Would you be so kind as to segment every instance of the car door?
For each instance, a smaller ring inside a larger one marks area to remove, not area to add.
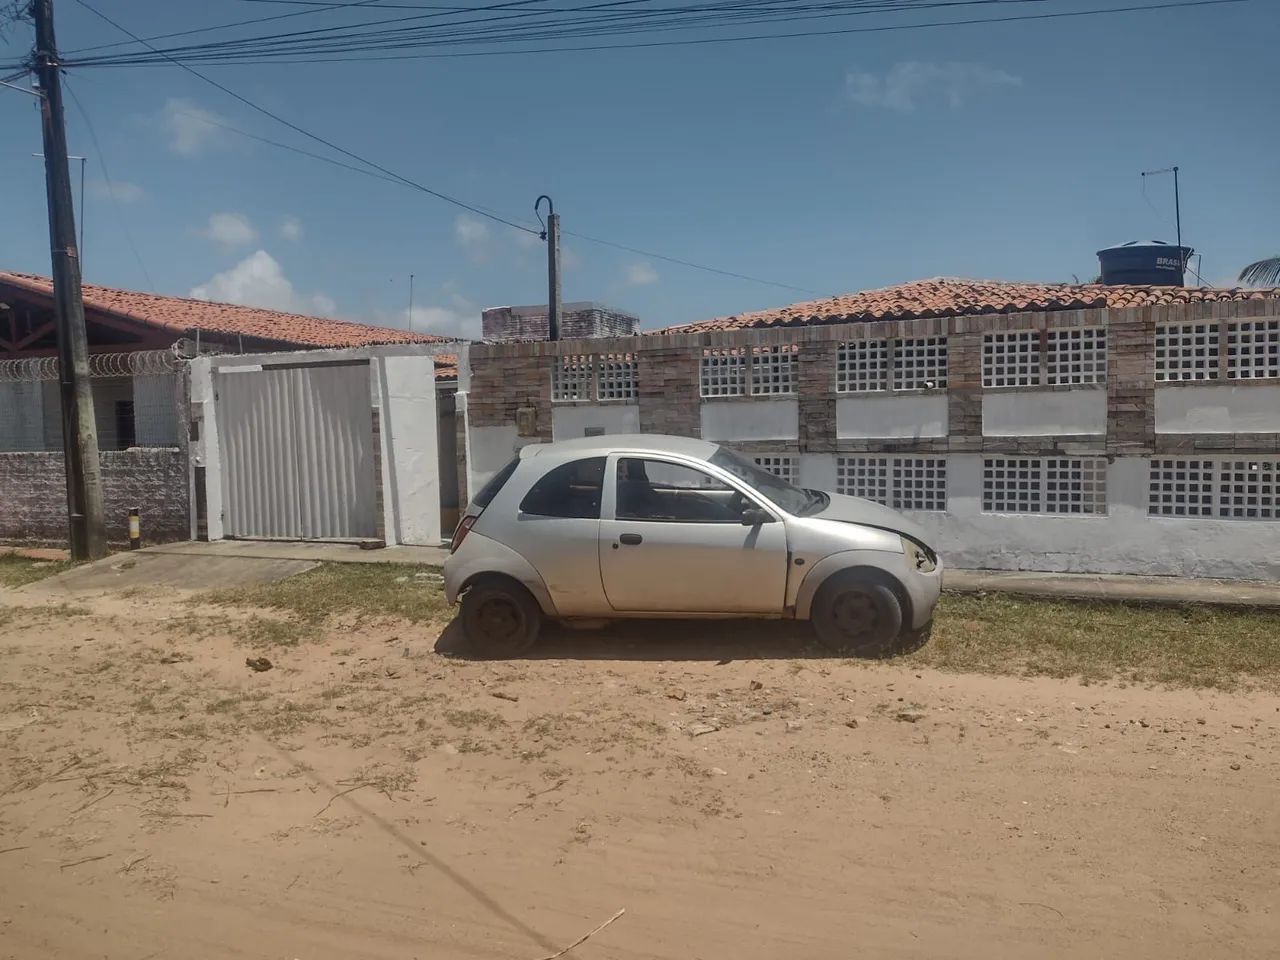
[[[519,503],[514,523],[504,524],[501,539],[531,563],[541,577],[559,613],[564,616],[598,616],[611,611],[602,591],[598,559],[599,526],[606,457],[598,456],[564,462],[549,468],[530,487]]]
[[[601,576],[609,605],[618,612],[761,614],[782,614],[784,606],[787,557],[785,526],[771,509],[765,510],[771,522],[743,525],[742,506],[763,506],[747,492],[690,463],[654,456],[611,456],[599,542]]]

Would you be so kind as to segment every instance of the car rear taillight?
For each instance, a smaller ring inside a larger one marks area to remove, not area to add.
[[[467,534],[474,525],[477,519],[477,516],[465,516],[459,523],[453,535],[450,546],[450,553],[456,552],[463,542]]]

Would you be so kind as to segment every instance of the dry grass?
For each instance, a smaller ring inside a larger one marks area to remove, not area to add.
[[[318,624],[335,617],[376,618],[397,618],[413,623],[431,622],[446,616],[448,609],[436,572],[420,566],[374,563],[370,564],[324,564],[311,571],[273,583],[213,592],[197,598],[198,602],[232,606],[264,608],[284,612],[300,623]]]
[[[2,554],[0,558],[0,586],[9,587],[20,587],[70,569],[72,565],[69,561],[40,561],[12,554]]]
[[[1243,684],[1280,689],[1280,613],[1195,606],[1154,606],[1108,602],[1046,601],[1003,595],[968,596],[946,594],[938,607],[932,641],[906,660],[957,671],[1104,679],[1230,689]]]

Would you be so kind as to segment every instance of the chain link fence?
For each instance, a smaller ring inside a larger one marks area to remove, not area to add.
[[[182,440],[180,411],[187,401],[185,378],[187,363],[194,354],[194,345],[182,339],[166,350],[91,354],[89,366],[100,450],[122,450],[138,447],[177,447]],[[63,447],[59,381],[60,369],[57,357],[0,359],[0,452],[60,451]]]

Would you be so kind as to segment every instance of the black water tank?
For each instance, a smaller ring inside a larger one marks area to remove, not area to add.
[[[1176,286],[1184,284],[1183,266],[1193,251],[1188,247],[1181,247],[1161,241],[1152,240],[1145,242],[1135,241],[1097,251],[1103,284],[1130,284]]]

